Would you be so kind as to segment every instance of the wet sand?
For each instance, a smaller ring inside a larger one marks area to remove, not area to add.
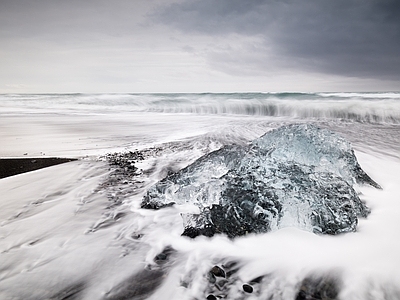
[[[49,158],[47,157],[45,158],[6,158],[0,159],[0,179],[19,174],[36,170],[76,160],[76,159],[63,158],[53,157]]]

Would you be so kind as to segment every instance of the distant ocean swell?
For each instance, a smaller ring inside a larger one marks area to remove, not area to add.
[[[209,114],[219,115],[220,114],[281,117],[289,117],[303,119],[340,119],[366,123],[377,123],[400,124],[400,93],[224,93],[218,94],[208,93],[200,94],[60,94],[38,95],[0,95],[1,103],[11,102],[14,107],[17,102],[24,107],[28,106],[32,108],[70,106],[74,101],[81,109],[85,107],[90,111],[94,109],[100,112],[110,110],[133,112],[158,112],[162,113]]]

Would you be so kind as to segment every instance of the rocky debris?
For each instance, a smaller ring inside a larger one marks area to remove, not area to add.
[[[133,195],[139,192],[143,186],[143,182],[139,176],[142,172],[134,165],[145,158],[141,151],[129,151],[131,152],[115,153],[111,153],[99,158],[106,161],[110,166],[110,173],[104,182],[98,187],[96,191],[106,191],[108,199],[110,200],[110,204],[108,208],[113,208],[122,204],[128,195]]]
[[[298,283],[294,282],[292,276],[288,277],[286,273],[281,271],[270,273],[266,273],[260,276],[251,277],[247,270],[241,269],[246,267],[245,262],[240,262],[233,260],[228,260],[225,258],[214,262],[202,276],[196,271],[182,275],[184,282],[180,285],[185,288],[191,289],[194,282],[197,289],[200,282],[202,281],[203,299],[230,299],[235,300],[258,299],[265,299],[284,300],[288,299],[303,300],[334,300],[338,299],[342,283],[340,275],[337,270],[331,270],[326,273],[316,272],[309,273],[304,277],[299,276]]]
[[[230,261],[219,265],[214,265],[209,271],[206,276],[208,284],[205,292],[207,296],[207,299],[225,299],[229,296],[231,291],[234,287],[239,278],[235,275],[239,268],[236,262]]]
[[[107,210],[103,213],[101,218],[87,230],[87,233],[92,233],[111,226],[117,223],[130,213],[127,208],[121,207],[127,196],[137,194],[143,187],[143,182],[140,177],[142,171],[138,169],[135,164],[144,159],[142,152],[138,151],[119,153],[111,153],[99,158],[100,160],[104,160],[110,165],[110,172],[106,178],[94,191],[97,193],[105,193],[105,194],[109,201],[107,206]]]
[[[110,165],[119,167],[118,168],[118,170],[128,173],[136,174],[137,169],[135,166],[136,162],[144,159],[143,154],[139,151],[130,151],[128,152],[122,153],[118,153],[106,154],[105,158],[109,163]]]
[[[206,299],[221,299],[244,300],[249,298],[252,293],[251,299],[267,299],[286,300],[288,295],[281,289],[285,289],[290,286],[285,276],[281,276],[273,273],[257,277],[249,281],[244,282],[237,273],[239,266],[235,263],[230,266],[227,264],[213,267],[208,273],[208,284],[205,290],[205,295]],[[303,279],[298,284],[293,286],[294,291],[293,295],[295,300],[337,300],[340,290],[340,280],[336,273],[332,273],[328,275],[322,274],[311,274]],[[216,277],[213,273],[219,269],[223,270],[227,277]]]
[[[225,146],[204,156],[180,171],[169,175],[149,189],[142,202],[142,208],[158,209],[176,204],[192,203],[200,208],[200,214],[184,214],[184,235],[193,238],[199,235],[210,236],[220,233],[225,234],[232,238],[250,233],[261,233],[289,226],[293,226],[316,233],[335,234],[355,231],[359,217],[366,217],[370,211],[354,189],[355,184],[366,184],[380,188],[360,167],[349,142],[329,130],[321,129],[309,124],[283,126],[271,131],[246,146],[240,145]]]

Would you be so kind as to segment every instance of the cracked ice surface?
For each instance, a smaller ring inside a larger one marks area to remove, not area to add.
[[[191,203],[199,207],[199,213],[183,215],[185,229],[183,234],[192,237],[199,235],[211,236],[217,233],[224,233],[231,237],[254,233],[260,233],[291,226],[318,233],[333,234],[355,231],[359,217],[367,217],[369,210],[359,197],[354,188],[356,184],[368,184],[374,187],[380,188],[360,167],[349,142],[331,131],[308,124],[284,126],[267,133],[246,146],[233,145],[224,147],[203,157],[176,173],[171,174],[153,186],[145,196],[142,202],[142,208],[160,209],[167,206]]]

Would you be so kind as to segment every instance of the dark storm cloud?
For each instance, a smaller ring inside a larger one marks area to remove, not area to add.
[[[266,0],[243,1],[239,0],[188,0],[160,8],[152,15],[153,19],[178,29],[185,33],[219,36],[224,36],[235,33],[240,35],[261,37],[263,41],[262,47],[272,52],[281,66],[305,70],[349,76],[381,79],[400,80],[400,1],[394,0]],[[259,48],[253,53],[256,58],[249,59],[249,63],[256,61],[259,68],[267,68],[271,61],[262,63],[263,51]],[[231,61],[237,53],[227,53],[226,57]],[[223,55],[219,55],[219,59],[224,60]],[[252,57],[249,52],[246,57]]]

